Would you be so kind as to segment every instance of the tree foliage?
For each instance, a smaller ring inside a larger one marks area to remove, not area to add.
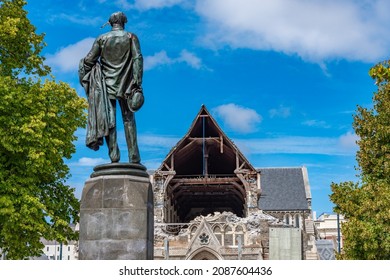
[[[44,34],[35,34],[36,29],[30,22],[27,17],[27,13],[22,7],[27,3],[22,0],[0,0],[0,50],[0,72],[4,75],[10,75],[14,76],[24,71],[26,74],[36,74],[43,76],[49,73],[49,68],[43,64],[44,58],[39,54],[46,44],[43,41]]]
[[[21,0],[0,0],[0,122],[2,126],[0,130],[0,247],[9,259],[21,259],[42,254],[42,238],[63,242],[74,240],[78,237],[69,225],[78,221],[79,203],[72,188],[66,185],[66,180],[69,176],[69,169],[63,159],[69,159],[76,150],[73,143],[76,139],[74,132],[79,127],[84,127],[86,119],[85,113],[86,103],[67,83],[57,82],[53,78],[42,81],[43,78],[50,74],[50,68],[44,65],[44,57],[39,54],[44,46],[43,35],[35,34],[35,28],[27,18],[27,13],[23,8],[26,2]]]
[[[335,211],[344,215],[348,220],[342,227],[344,242],[344,253],[339,257],[347,259],[390,259],[390,61],[386,61],[371,68],[370,74],[378,88],[373,97],[373,108],[369,109],[358,106],[353,125],[356,133],[359,137],[358,143],[359,149],[356,156],[360,173],[358,183],[348,182],[337,184],[333,183],[331,199],[336,204]]]

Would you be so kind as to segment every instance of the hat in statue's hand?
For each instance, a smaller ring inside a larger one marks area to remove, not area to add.
[[[144,103],[144,97],[143,92],[141,88],[136,88],[138,89],[133,90],[131,95],[127,98],[127,103],[130,110],[130,111],[135,112],[139,110],[142,106]]]

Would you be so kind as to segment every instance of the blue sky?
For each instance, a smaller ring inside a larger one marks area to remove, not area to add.
[[[57,80],[68,82],[82,97],[86,97],[78,81],[77,71],[79,60],[86,55],[96,37],[110,30],[109,26],[100,28],[112,13],[120,10],[125,12],[128,18],[126,29],[139,37],[144,58],[144,72],[143,87],[146,100],[144,106],[136,115],[142,163],[149,169],[156,169],[169,151],[186,133],[202,104],[206,106],[230,139],[234,141],[255,167],[276,167],[307,166],[313,199],[313,210],[319,213],[332,211],[332,204],[329,200],[331,182],[356,180],[356,138],[352,126],[352,117],[357,105],[371,107],[372,94],[376,89],[367,71],[376,63],[389,58],[390,46],[390,2],[383,0],[311,0],[239,0],[141,0],[129,1],[123,0],[71,1],[30,0],[27,5],[28,17],[37,28],[38,33],[45,33],[46,48],[43,53]],[[105,145],[97,153],[85,147],[85,129],[78,130],[77,152],[68,162],[72,175],[68,182],[76,191],[76,195],[80,198],[83,186],[96,164],[109,162]],[[119,127],[119,138],[123,162],[127,157],[123,129]]]

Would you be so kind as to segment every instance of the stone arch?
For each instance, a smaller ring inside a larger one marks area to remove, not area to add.
[[[300,214],[296,214],[294,217],[294,226],[297,228],[301,228],[302,225],[301,216]]]
[[[202,247],[196,250],[187,257],[187,260],[223,260],[222,256],[215,251],[207,247]]]
[[[290,213],[286,213],[284,216],[284,223],[290,225],[292,225],[293,221],[292,222],[292,217]]]
[[[222,246],[224,244],[223,241],[223,233],[220,225],[217,225],[213,227],[213,232],[216,238]]]
[[[190,242],[190,241],[195,235],[198,229],[198,226],[196,225],[191,226],[188,230],[189,230],[188,238],[188,242]]]
[[[234,242],[234,234],[233,227],[231,225],[227,225],[224,229],[224,245],[227,246],[233,246]]]
[[[241,244],[243,245],[245,244],[245,240],[244,227],[241,225],[237,225],[235,229],[235,236],[234,238],[236,243],[235,243],[237,246],[238,242],[238,238],[241,239]]]

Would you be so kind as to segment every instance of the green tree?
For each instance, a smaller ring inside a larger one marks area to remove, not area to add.
[[[42,80],[50,74],[50,68],[44,65],[44,57],[39,54],[44,46],[43,36],[35,33],[36,29],[30,22],[24,9],[25,1],[19,0],[0,0],[0,121],[1,125],[0,134],[0,247],[9,259],[21,259],[42,255],[42,238],[64,242],[77,239],[77,235],[69,225],[78,221],[79,203],[72,188],[65,184],[69,174],[69,169],[63,159],[70,159],[75,150],[73,142],[77,139],[74,134],[76,128],[85,126],[86,118],[85,112],[86,102],[68,84],[55,81],[53,77]]]
[[[358,106],[353,125],[355,131],[359,138],[358,142],[359,150],[356,157],[358,163],[359,183],[345,182],[338,184],[332,183],[331,187],[333,192],[330,197],[335,204],[335,212],[344,214],[348,221],[342,225],[342,229],[344,240],[344,252],[338,257],[346,259],[390,259],[390,82],[390,61],[386,61],[371,68],[369,74],[374,80],[378,88],[373,97],[373,108],[369,109]]]

